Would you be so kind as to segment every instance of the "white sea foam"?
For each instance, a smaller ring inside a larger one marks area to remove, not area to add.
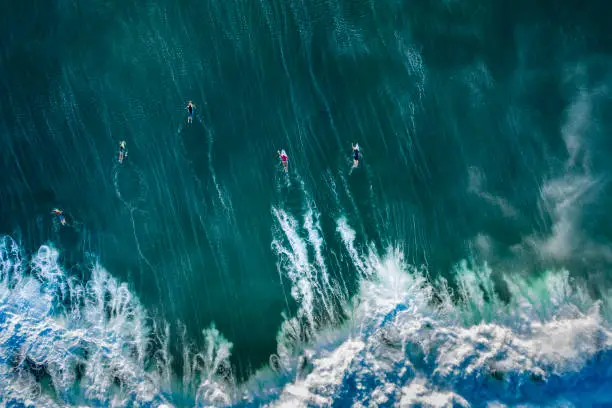
[[[105,406],[122,407],[138,404],[152,406],[174,406],[163,393],[169,393],[173,376],[171,371],[168,340],[169,332],[167,326],[162,330],[150,325],[147,316],[140,303],[124,283],[120,283],[98,264],[91,265],[91,278],[83,284],[65,274],[58,262],[59,251],[48,245],[43,245],[29,263],[24,261],[18,245],[11,238],[3,237],[0,246],[0,393],[3,402],[10,406],[21,403],[47,407],[86,404],[101,404]],[[230,397],[226,394],[228,358],[231,346],[214,327],[203,331],[207,347],[205,351],[187,355],[191,375],[184,380],[198,383],[195,399],[209,405],[229,403]],[[162,345],[154,351],[150,346],[154,338]]]
[[[539,278],[529,281],[511,276],[505,278],[510,294],[510,302],[498,299],[491,277],[491,271],[486,265],[475,268],[462,261],[456,268],[458,292],[453,293],[445,281],[430,282],[422,271],[406,263],[401,251],[390,247],[381,255],[371,245],[361,252],[355,244],[355,233],[343,217],[338,222],[338,231],[348,256],[359,274],[360,288],[346,315],[350,317],[341,328],[315,337],[298,358],[308,359],[309,370],[298,372],[295,364],[286,364],[287,370],[294,370],[294,377],[270,406],[329,406],[335,403],[344,406],[371,406],[375,405],[443,407],[449,406],[485,406],[488,401],[499,406],[523,404],[543,407],[554,401],[571,406],[612,400],[610,393],[605,391],[612,381],[607,365],[612,349],[612,334],[609,323],[602,314],[602,307],[608,307],[607,299],[596,301],[590,298],[585,289],[572,283],[567,271],[548,272]],[[581,388],[594,391],[588,397],[581,396]]]
[[[349,303],[321,299],[336,290],[315,208],[306,206],[303,227],[287,210],[273,209],[278,227],[272,247],[278,255],[280,272],[289,278],[299,309],[296,316],[286,318],[278,334],[279,354],[271,359],[273,371],[261,370],[242,386],[235,383],[229,363],[231,345],[214,326],[203,331],[205,347],[199,351],[182,336],[184,373],[176,388],[177,376],[172,372],[168,338],[172,335],[168,325],[151,322],[136,297],[99,265],[92,265],[90,280],[84,284],[68,277],[58,263],[58,252],[51,245],[42,246],[29,263],[24,261],[17,244],[8,238],[2,239],[0,286],[0,393],[7,402],[32,402],[33,406],[102,405],[122,407],[134,405],[173,406],[177,390],[181,389],[180,405],[209,406],[390,406],[455,407],[480,406],[577,406],[612,403],[611,386],[612,336],[608,319],[611,308],[607,298],[596,301],[564,271],[550,271],[530,280],[505,276],[510,300],[504,301],[495,294],[490,268],[461,262],[456,266],[456,291],[445,281],[430,282],[424,270],[410,265],[399,248],[390,247],[381,252],[370,244],[357,245],[356,234],[344,217],[336,220],[337,237],[344,247],[338,265],[349,264],[357,275],[358,292]],[[333,307],[333,313],[322,313],[321,307]],[[50,381],[41,380],[43,371]]]

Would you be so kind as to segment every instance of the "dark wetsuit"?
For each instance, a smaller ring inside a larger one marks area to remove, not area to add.
[[[188,108],[189,117],[192,117],[193,115],[193,106],[191,105],[189,105]]]
[[[354,160],[357,161],[359,160],[359,151],[358,149],[354,149]]]

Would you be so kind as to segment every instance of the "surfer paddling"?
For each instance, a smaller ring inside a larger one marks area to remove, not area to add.
[[[125,141],[121,141],[119,144],[119,155],[118,159],[119,163],[122,163],[125,157],[126,158],[127,156],[126,143]]]
[[[193,115],[195,107],[195,105],[191,102],[193,101],[189,101],[186,107],[186,108],[188,111],[188,123],[192,123]]]
[[[354,156],[354,164],[353,166],[354,168],[358,166],[359,160],[359,145],[357,144],[353,145],[352,145]]]
[[[288,157],[285,151],[286,150],[282,150],[277,152],[281,161],[282,164],[285,172],[288,172]]]
[[[59,221],[62,226],[66,226],[67,225],[67,221],[63,213],[63,211],[56,208],[52,210],[52,214],[56,215],[58,217]]]

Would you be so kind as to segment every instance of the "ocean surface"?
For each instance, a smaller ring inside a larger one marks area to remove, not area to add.
[[[0,9],[0,407],[612,407],[612,199],[612,40],[609,3],[604,1],[342,0],[56,0],[3,1]],[[285,174],[276,151],[287,151],[290,169]],[[128,156],[119,164],[119,141],[126,140]],[[196,105],[193,123],[187,123],[187,101]],[[360,145],[359,166],[353,167],[353,143]],[[51,210],[62,209],[66,225]]]

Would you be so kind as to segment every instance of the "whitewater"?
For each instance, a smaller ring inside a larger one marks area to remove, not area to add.
[[[272,247],[278,257],[279,270],[291,280],[291,294],[300,306],[295,316],[287,317],[278,333],[278,351],[266,367],[241,384],[234,379],[229,361],[232,345],[213,325],[201,332],[207,348],[200,350],[183,341],[183,373],[174,372],[168,344],[171,334],[167,325],[150,318],[127,284],[118,281],[97,262],[91,264],[89,279],[83,283],[70,276],[58,261],[59,252],[47,243],[28,259],[16,241],[5,235],[1,243],[0,330],[0,393],[3,406],[135,406],[158,407],[266,406],[273,407],[342,406],[499,407],[522,406],[604,406],[612,403],[611,383],[612,341],[609,296],[597,301],[564,270],[550,270],[529,279],[504,275],[510,299],[501,300],[495,289],[490,267],[463,261],[456,264],[456,291],[442,279],[430,281],[426,268],[408,264],[399,245],[378,249],[371,245],[360,246],[355,243],[356,233],[343,216],[336,221],[337,236],[345,248],[335,261],[354,269],[359,275],[358,293],[350,299],[342,282],[328,276],[317,211],[308,204],[301,220],[279,208],[272,208],[278,223]]]

